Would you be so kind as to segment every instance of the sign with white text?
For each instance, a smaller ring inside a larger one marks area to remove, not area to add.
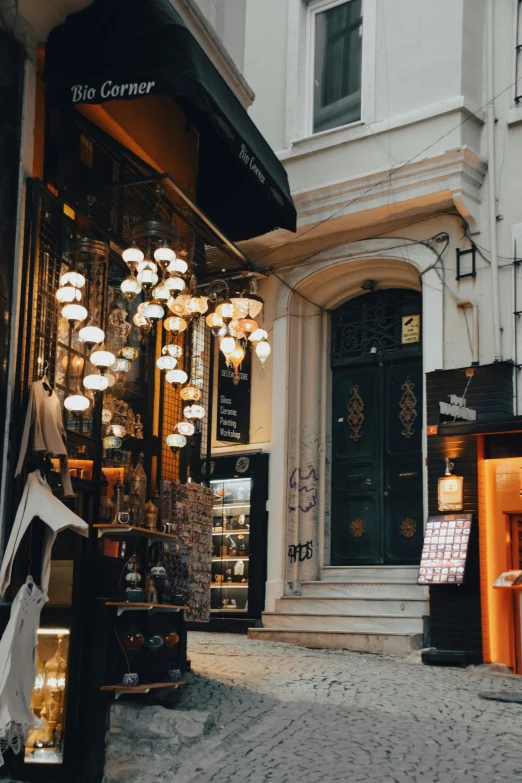
[[[218,367],[217,401],[217,425],[216,440],[233,444],[248,444],[250,437],[250,408],[251,386],[251,351],[247,350],[243,361],[239,369],[239,380],[234,384],[234,367],[227,367],[225,358],[221,351],[219,352]]]

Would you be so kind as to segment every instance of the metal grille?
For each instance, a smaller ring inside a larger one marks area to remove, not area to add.
[[[417,344],[409,345],[402,345],[402,316],[421,313],[421,295],[416,291],[389,289],[360,296],[350,301],[331,315],[332,339],[332,366],[338,366],[373,353],[417,350]]]

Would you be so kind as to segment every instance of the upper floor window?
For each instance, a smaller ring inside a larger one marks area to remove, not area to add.
[[[309,6],[310,35],[312,71],[311,99],[312,117],[312,132],[317,133],[361,120],[362,27],[362,0],[318,0]]]

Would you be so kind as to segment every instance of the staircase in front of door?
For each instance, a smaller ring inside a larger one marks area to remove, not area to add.
[[[310,648],[332,648],[403,656],[423,647],[423,617],[429,613],[428,588],[417,585],[418,566],[355,566],[350,567],[326,567],[321,570],[321,581],[302,582],[300,595],[285,596],[277,600],[274,612],[264,612],[262,616],[263,628],[249,628],[249,637],[254,639],[289,643]]]

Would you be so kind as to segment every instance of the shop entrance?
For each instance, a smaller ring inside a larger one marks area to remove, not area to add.
[[[331,490],[332,532],[332,565],[414,564],[419,562],[422,544],[423,516],[422,480],[422,407],[421,294],[411,290],[391,289],[373,292],[350,301],[332,314],[332,486]]]

